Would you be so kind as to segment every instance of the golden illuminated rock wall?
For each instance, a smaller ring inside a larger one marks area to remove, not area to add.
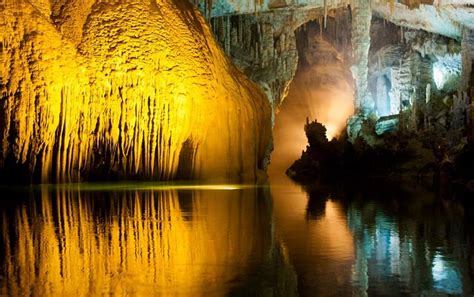
[[[50,8],[37,0],[32,4],[20,1],[7,1],[0,14],[0,87],[2,95],[0,103],[0,170],[5,176],[15,172],[24,179],[32,178],[38,181],[75,181],[86,178],[102,177],[163,179],[192,178],[212,180],[255,180],[259,171],[265,167],[264,161],[271,132],[271,110],[265,95],[230,63],[213,39],[210,31],[202,16],[184,0],[131,0],[127,1],[71,0],[54,1]]]

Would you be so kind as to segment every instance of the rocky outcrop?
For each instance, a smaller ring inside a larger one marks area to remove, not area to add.
[[[151,1],[141,0],[121,1],[71,0],[55,1],[50,10],[38,2],[6,2],[0,15],[1,30],[0,35],[0,88],[2,96],[0,103],[0,172],[3,178],[18,178],[23,181],[62,182],[94,178],[140,178],[166,180],[177,178],[191,178],[213,180],[255,180],[264,166],[267,149],[271,134],[271,110],[265,95],[227,59],[215,41],[203,17],[188,2],[179,0]]]

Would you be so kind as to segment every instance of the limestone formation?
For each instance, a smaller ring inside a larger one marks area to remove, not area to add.
[[[179,178],[192,178],[212,180],[255,180],[263,168],[271,133],[271,110],[266,96],[225,57],[200,13],[184,0],[132,0],[128,1],[96,0],[63,0],[53,2],[50,9],[40,1],[6,1],[0,15],[0,88],[2,96],[0,103],[0,174],[6,178],[19,178],[23,181],[61,182],[76,181],[91,178],[134,178],[164,180]]]
[[[356,92],[355,105],[360,111],[364,117],[369,116],[373,111],[373,100],[367,86],[368,80],[368,57],[370,45],[370,32],[372,16],[370,1],[362,0],[354,1],[352,9],[352,38],[353,60],[352,72],[356,85]]]

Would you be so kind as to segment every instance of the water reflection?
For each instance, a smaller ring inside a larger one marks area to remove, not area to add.
[[[395,210],[372,201],[368,203],[351,202],[348,206],[348,220],[357,247],[355,251],[356,259],[353,269],[353,282],[359,293],[364,292],[375,295],[382,295],[391,292],[410,293],[414,292],[428,296],[443,294],[469,295],[472,291],[470,267],[467,260],[470,255],[468,236],[464,226],[464,217],[462,212],[452,206],[446,209],[435,203],[431,205],[424,205],[417,210],[400,208]]]
[[[0,189],[0,237],[0,295],[71,296],[107,295],[226,296],[372,296],[422,295],[427,296],[472,295],[472,265],[474,261],[471,237],[474,230],[463,207],[453,202],[438,201],[433,194],[411,187],[412,192],[384,186],[377,190],[360,185],[351,188],[318,184],[303,187],[283,178],[272,180],[272,187],[154,185],[150,184],[82,185],[32,188],[12,190]]]
[[[4,201],[18,199],[18,193],[12,193],[10,197],[3,195],[2,214],[3,259],[0,295],[34,295],[38,296],[65,295],[100,295],[113,293],[120,295],[181,295],[194,296],[256,294],[261,291],[278,293],[282,296],[291,295],[296,292],[294,273],[289,265],[284,249],[273,239],[271,203],[265,189],[211,190],[158,190],[83,191],[74,188],[62,187],[55,189],[44,187],[39,191],[30,191],[25,202],[7,206]],[[274,267],[262,273],[254,273],[263,267]]]
[[[298,276],[298,288],[301,296],[380,296],[421,295],[425,296],[472,295],[472,269],[470,263],[473,257],[469,243],[473,228],[467,224],[463,207],[454,203],[444,203],[435,199],[434,194],[412,186],[410,191],[403,191],[397,186],[390,188],[365,187],[362,185],[346,188],[342,185],[332,186],[319,184],[302,187],[282,177],[274,176],[272,181],[276,227],[283,241],[287,244],[290,256]]]

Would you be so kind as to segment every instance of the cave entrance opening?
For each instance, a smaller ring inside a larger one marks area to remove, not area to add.
[[[323,19],[308,22],[295,31],[299,61],[295,75],[289,87],[289,91],[276,116],[274,131],[274,148],[269,169],[270,174],[281,174],[297,159],[301,156],[301,152],[306,148],[307,140],[304,131],[304,126],[307,118],[311,121],[316,119],[327,127],[327,135],[329,139],[339,136],[345,127],[347,120],[354,112],[354,82],[350,71],[351,51],[351,31],[350,14],[348,10],[343,10],[328,16],[325,29]]]

